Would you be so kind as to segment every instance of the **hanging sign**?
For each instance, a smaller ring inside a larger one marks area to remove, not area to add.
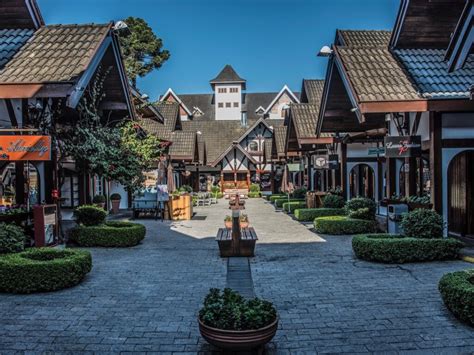
[[[51,136],[35,135],[6,135],[4,136],[0,136],[0,160],[13,161],[47,161],[51,160]]]
[[[331,169],[333,170],[338,169],[339,164],[338,161],[338,155],[336,154],[331,154],[329,155],[322,155],[312,156],[313,162],[313,166],[317,169],[322,169],[326,170]]]
[[[371,156],[375,155],[380,156],[384,156],[385,154],[385,148],[383,147],[370,147],[372,148],[368,148],[368,155]]]
[[[385,156],[391,158],[396,158],[417,157],[421,156],[421,136],[388,136],[384,138]]]

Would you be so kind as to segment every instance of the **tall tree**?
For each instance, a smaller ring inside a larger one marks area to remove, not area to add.
[[[146,21],[140,18],[133,17],[129,17],[124,20],[128,27],[131,33],[120,35],[120,40],[122,51],[125,61],[125,65],[129,79],[130,79],[135,87],[137,76],[143,77],[150,72],[161,67],[164,62],[169,59],[170,55],[169,51],[163,48],[162,39],[156,35]]]

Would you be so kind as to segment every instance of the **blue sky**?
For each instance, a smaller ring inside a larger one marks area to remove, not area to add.
[[[210,92],[209,80],[213,78],[226,63],[231,64],[241,76],[247,80],[247,92],[279,91],[285,83],[293,90],[300,91],[302,78],[324,78],[327,59],[315,57],[322,45],[333,43],[336,29],[392,29],[400,0],[86,0],[76,1],[54,0],[37,0],[47,24],[62,23],[102,23],[134,16],[144,18],[164,41],[165,48],[171,51],[171,58],[157,71],[138,81],[140,89],[154,99],[171,87],[178,93],[191,93]]]

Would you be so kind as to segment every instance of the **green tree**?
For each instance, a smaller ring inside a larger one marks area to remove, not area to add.
[[[169,51],[163,48],[162,39],[156,35],[146,21],[140,18],[133,17],[129,17],[124,20],[131,32],[120,36],[120,41],[126,69],[129,78],[135,87],[137,76],[143,77],[153,70],[160,68],[165,61],[169,59],[170,55]]]

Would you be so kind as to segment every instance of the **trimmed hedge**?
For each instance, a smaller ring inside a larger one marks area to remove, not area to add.
[[[295,218],[300,221],[314,221],[315,218],[320,217],[330,216],[345,215],[345,208],[305,208],[303,209],[296,209],[294,213],[295,213]]]
[[[104,209],[93,205],[84,205],[79,207],[74,210],[74,215],[76,223],[87,226],[94,226],[101,225],[105,220],[107,213]]]
[[[441,294],[443,300],[448,309],[459,319],[472,325],[474,325],[474,269],[469,270],[459,271],[446,274],[439,280],[438,288]]]
[[[250,191],[248,194],[248,197],[251,198],[257,198],[261,197],[261,192],[254,192]]]
[[[406,237],[401,235],[379,234],[356,235],[352,240],[352,247],[355,254],[358,258],[369,261],[373,261],[387,263],[399,263],[454,259],[458,259],[459,250],[463,247],[463,243],[455,239],[450,238],[442,239],[427,239]]]
[[[20,252],[24,250],[26,239],[27,239],[23,229],[16,225],[12,224],[0,223],[0,254]]]
[[[291,202],[298,202],[305,201],[304,199],[300,199],[290,198],[288,201],[288,198],[281,198],[283,199],[278,199],[274,201],[274,203],[275,207],[280,208],[282,208],[284,203]]]
[[[63,250],[48,248],[35,248],[19,253],[5,255],[0,257],[0,292],[19,293],[48,292],[62,289],[74,286],[81,282],[85,276],[92,269],[92,260],[91,255],[88,251],[67,249]]]
[[[273,194],[268,197],[268,200],[273,203],[275,202],[275,200],[286,198],[287,198],[287,195],[283,194]]]
[[[305,208],[306,206],[306,202],[304,201],[294,201],[290,202],[284,202],[282,206],[284,211],[290,213],[294,213],[295,210],[299,208]]]
[[[329,216],[325,217],[319,217],[314,220],[314,225],[316,232],[323,234],[341,235],[346,234],[355,234],[368,233],[375,232],[377,226],[375,221],[355,219],[352,219],[345,216]]]
[[[418,238],[443,238],[443,228],[444,226],[443,217],[434,210],[426,209],[416,209],[408,213],[403,214],[401,224],[404,234],[409,237]]]
[[[343,208],[345,205],[345,201],[343,197],[338,195],[330,194],[329,194],[324,197],[323,202],[323,207],[326,208]]]
[[[104,224],[99,226],[78,226],[71,230],[70,235],[70,240],[81,246],[88,247],[130,247],[138,244],[144,239],[146,232],[145,226],[136,223],[113,221],[109,221]]]

